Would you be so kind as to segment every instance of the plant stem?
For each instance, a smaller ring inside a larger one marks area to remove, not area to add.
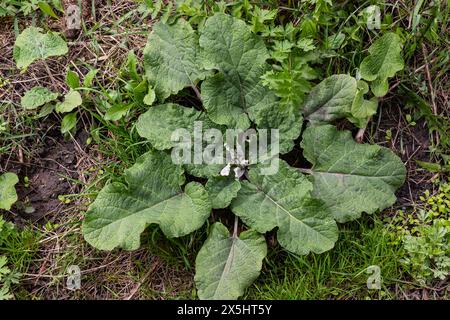
[[[233,233],[233,238],[237,238],[238,234],[237,235],[238,231],[238,224],[239,220],[237,216],[235,216],[234,226]]]
[[[201,102],[202,100],[202,98],[200,93],[198,89],[195,85],[191,85],[191,87],[194,91],[197,97]]]
[[[300,168],[298,168],[296,169],[303,173],[310,174],[312,174],[312,170],[310,169]]]
[[[358,143],[362,143],[364,136],[366,128],[365,126],[364,128],[360,128],[357,133],[355,138]]]

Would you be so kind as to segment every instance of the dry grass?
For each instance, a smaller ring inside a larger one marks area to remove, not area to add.
[[[40,241],[38,256],[21,280],[20,298],[70,299],[171,299],[190,294],[193,282],[192,274],[172,265],[153,255],[146,248],[131,252],[99,252],[88,245],[81,236],[80,225],[87,205],[86,198],[82,194],[66,205],[62,201],[51,211],[40,214],[34,228],[46,236]],[[95,10],[85,22],[86,32],[82,32],[68,43],[69,55],[36,62],[22,73],[15,66],[12,55],[15,36],[12,20],[2,21],[2,29],[0,33],[0,77],[6,84],[0,88],[0,104],[3,116],[7,121],[15,126],[14,131],[26,134],[40,133],[31,139],[14,144],[9,153],[1,158],[0,170],[25,171],[45,163],[39,156],[39,150],[44,143],[39,137],[52,129],[38,125],[31,127],[23,123],[24,114],[17,112],[20,108],[20,99],[26,91],[36,86],[44,86],[55,92],[66,93],[69,89],[65,81],[66,70],[70,68],[78,73],[81,78],[90,70],[87,66],[101,70],[95,79],[106,89],[112,88],[118,72],[129,51],[134,49],[138,55],[144,46],[151,26],[150,19],[142,20],[137,11],[137,4],[132,1],[95,1]],[[104,159],[95,145],[89,147],[76,137],[72,137],[74,160],[72,164],[58,163],[58,173],[72,178],[79,183],[72,183],[66,193],[76,195],[96,180],[96,174],[102,165],[106,165],[113,159]],[[69,265],[79,265],[82,271],[81,290],[73,291],[68,290],[66,285],[67,269]],[[64,32],[63,22],[47,18],[40,26],[47,26],[54,31]],[[11,212],[9,218],[19,222],[24,220],[23,214]],[[19,28],[24,29],[31,21],[21,19]],[[83,117],[84,127],[89,128],[91,124],[89,117]],[[39,185],[41,181],[30,181],[30,185]],[[52,127],[59,122],[51,118]],[[64,143],[55,138],[55,144]],[[121,20],[127,14],[127,19]]]

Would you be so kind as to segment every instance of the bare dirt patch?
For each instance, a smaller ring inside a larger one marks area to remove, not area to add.
[[[16,172],[22,181],[28,181],[19,184],[18,188],[19,202],[16,206],[16,211],[20,217],[37,222],[44,222],[46,218],[51,217],[60,210],[65,205],[58,196],[69,194],[73,194],[80,191],[80,187],[70,182],[71,179],[78,180],[79,176],[78,165],[83,156],[83,152],[86,148],[86,140],[88,135],[85,131],[81,131],[72,139],[66,141],[60,134],[58,128],[51,128],[42,140],[40,145],[30,146],[36,153],[35,157],[28,159],[11,160],[6,162],[5,171]]]

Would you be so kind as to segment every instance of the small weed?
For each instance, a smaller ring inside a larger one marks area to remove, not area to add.
[[[386,219],[390,230],[391,243],[395,245],[402,244],[405,252],[400,261],[413,277],[422,285],[428,284],[434,279],[445,280],[450,274],[450,182],[441,182],[436,194],[431,195],[429,190],[426,190],[420,198],[422,203],[417,206],[411,211],[399,210],[393,218]]]

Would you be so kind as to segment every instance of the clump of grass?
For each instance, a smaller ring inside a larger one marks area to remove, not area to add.
[[[259,280],[248,292],[246,298],[253,299],[390,299],[398,298],[395,291],[395,287],[404,276],[398,258],[402,253],[402,246],[394,246],[389,243],[389,236],[382,224],[379,220],[368,217],[364,220],[341,226],[340,239],[331,251],[318,255],[298,256],[279,252],[267,258],[265,268]],[[372,273],[368,271],[370,266],[376,266],[380,267],[381,285],[381,290],[368,289],[367,282],[369,277]]]
[[[25,227],[21,230],[12,223],[10,222],[4,221],[2,216],[0,216],[0,255],[4,255],[8,257],[9,262],[17,272],[23,273],[27,270],[36,253],[41,235],[29,227]]]
[[[1,215],[0,218],[0,300],[5,299],[10,299],[14,297],[12,288],[17,286],[20,282],[22,274],[27,272],[31,264],[36,257],[39,245],[41,234],[33,230],[28,226],[22,229],[20,229],[10,222],[5,221]]]

